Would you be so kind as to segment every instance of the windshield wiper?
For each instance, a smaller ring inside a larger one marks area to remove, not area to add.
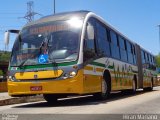
[[[17,67],[22,68],[23,65],[24,67],[24,65],[28,59],[25,60]]]
[[[53,60],[48,61],[55,67],[58,67],[58,65],[55,60],[54,58]]]
[[[45,42],[45,40],[43,40],[39,48],[41,54],[41,52],[42,48]]]

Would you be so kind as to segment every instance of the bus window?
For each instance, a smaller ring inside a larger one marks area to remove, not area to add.
[[[146,62],[144,63],[148,63],[148,56],[146,52],[145,53],[145,60]]]
[[[121,60],[126,62],[127,60],[127,55],[126,46],[126,42],[123,38],[119,37],[119,41],[120,49]]]
[[[148,52],[147,55],[148,64],[150,64],[150,60]]]
[[[136,46],[132,45],[132,49],[133,57],[133,63],[136,64],[136,56],[135,47]]]
[[[154,66],[154,57],[152,55],[152,63]]]
[[[98,22],[97,23],[96,25],[97,29],[97,35],[98,49],[98,54],[101,56],[110,56],[110,48],[109,44],[110,44],[107,37],[107,33],[106,29],[103,25]]]
[[[127,48],[128,58],[128,62],[132,64],[133,64],[133,60],[132,47],[131,49],[132,44],[131,43],[127,41]]]
[[[142,63],[143,64],[145,64],[145,54],[143,50],[141,51]]]
[[[153,60],[152,62],[152,55],[150,55],[150,62],[152,65]]]
[[[155,57],[153,57],[153,63],[155,66]]]
[[[151,66],[151,56],[152,55],[148,54],[149,59],[149,63]]]
[[[84,58],[83,56],[84,61],[87,61],[94,58],[95,57],[96,57],[95,47],[95,43],[94,39],[88,39],[85,35],[84,48]],[[93,19],[90,19],[87,24],[87,26],[93,26],[91,27],[96,28],[94,27],[94,23]]]
[[[120,58],[119,49],[117,36],[115,32],[111,31],[110,31],[111,45],[111,54],[113,58],[115,58],[119,59]]]

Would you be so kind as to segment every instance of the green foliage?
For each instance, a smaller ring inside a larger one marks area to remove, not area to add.
[[[8,62],[10,58],[11,53],[9,52],[4,52],[0,51],[0,61]]]
[[[160,54],[156,56],[156,63],[157,67],[160,67]]]
[[[2,70],[0,70],[0,76],[4,75],[3,74]]]

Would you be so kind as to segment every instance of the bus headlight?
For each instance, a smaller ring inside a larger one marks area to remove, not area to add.
[[[77,72],[73,71],[69,73],[69,76],[72,77],[76,76],[76,73]]]
[[[63,79],[71,78],[76,76],[77,72],[76,71],[72,71],[68,73],[66,73],[63,75]]]
[[[8,77],[10,81],[15,81],[17,79],[13,76],[10,76]]]
[[[63,79],[65,79],[69,78],[69,76],[66,72],[63,76]]]
[[[12,76],[8,76],[9,79],[12,79]]]

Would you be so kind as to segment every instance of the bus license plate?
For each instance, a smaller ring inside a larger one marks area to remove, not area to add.
[[[42,86],[31,86],[30,89],[32,91],[42,91]]]

